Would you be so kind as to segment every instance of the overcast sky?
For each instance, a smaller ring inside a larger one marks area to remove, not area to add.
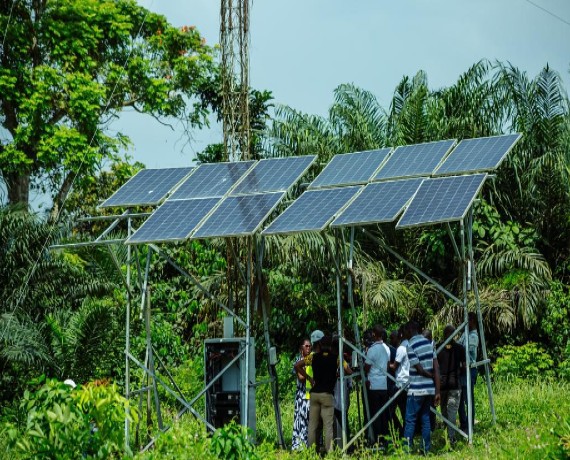
[[[570,61],[570,0],[280,0],[253,1],[251,10],[250,81],[254,88],[272,90],[276,103],[286,104],[309,113],[325,115],[332,102],[332,92],[340,83],[351,82],[373,92],[386,108],[396,85],[404,75],[414,75],[419,69],[426,70],[432,89],[453,84],[460,74],[481,58],[509,61],[534,77],[547,62],[561,74],[568,89]],[[193,144],[188,146],[181,130],[173,131],[159,125],[150,118],[132,113],[128,113],[111,127],[132,137],[134,146],[130,154],[150,167],[181,166],[191,164],[193,152],[201,150],[208,142],[220,142],[222,138],[221,126],[214,126],[210,131],[196,132]],[[166,16],[174,26],[195,25],[211,45],[219,42],[219,0],[139,0],[139,4]]]
[[[251,10],[250,81],[254,88],[272,90],[276,103],[286,104],[309,113],[325,115],[332,101],[332,91],[341,83],[351,82],[373,92],[387,109],[392,91],[403,75],[413,75],[421,69],[426,71],[432,88],[450,85],[474,63],[482,58],[509,61],[534,77],[547,62],[560,73],[568,89],[570,61],[570,0],[274,0],[254,1]],[[221,126],[194,134],[194,142],[188,146],[181,127],[176,132],[160,125],[149,117],[127,112],[110,127],[130,136],[134,144],[130,154],[150,168],[191,165],[195,153],[211,142],[222,142]],[[166,16],[174,26],[195,25],[211,45],[219,42],[219,0],[139,0],[139,4]]]

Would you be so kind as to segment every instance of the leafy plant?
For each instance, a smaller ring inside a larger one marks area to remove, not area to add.
[[[94,382],[75,389],[68,385],[55,380],[48,380],[35,392],[26,391],[23,399],[20,404],[21,409],[27,411],[27,420],[25,426],[9,424],[3,429],[9,440],[9,446],[15,453],[27,458],[49,458],[66,459],[89,458],[108,458],[121,455],[125,450],[124,427],[125,416],[133,423],[138,419],[136,411],[128,411],[129,403],[124,397],[120,395],[116,386],[105,382]]]
[[[254,460],[258,458],[255,452],[254,446],[250,440],[248,430],[244,427],[232,421],[232,422],[219,429],[214,433],[211,443],[211,452],[215,454],[219,458],[223,458],[229,460]]]
[[[554,362],[550,355],[539,345],[533,342],[530,342],[520,346],[507,345],[500,347],[496,350],[498,357],[495,364],[494,371],[495,375],[503,377],[528,378],[534,378],[554,375]]]

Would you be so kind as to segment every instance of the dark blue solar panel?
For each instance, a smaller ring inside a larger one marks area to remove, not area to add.
[[[362,191],[339,216],[332,222],[331,227],[368,224],[372,223],[391,222],[395,220],[406,204],[415,194],[423,180],[422,178],[412,179],[368,184]]]
[[[176,241],[186,239],[200,222],[214,207],[219,202],[218,198],[183,200],[167,201],[153,213],[149,219],[127,240],[127,244],[166,241]]]
[[[207,197],[222,197],[230,190],[254,163],[253,161],[243,161],[245,162],[215,163],[202,164],[197,167],[193,173],[172,195],[168,200],[185,199]]]
[[[249,172],[231,193],[232,195],[239,194],[247,194],[260,192],[283,191],[287,191],[307,170],[311,165],[316,157],[314,154],[309,156],[265,159],[259,161]]]
[[[483,184],[487,174],[477,174],[478,175],[444,177],[440,178],[432,178],[424,180],[410,204],[400,219],[396,227],[399,228],[444,222],[457,221],[465,217],[468,210]]]
[[[425,176],[431,175],[434,170],[456,142],[455,140],[446,140],[442,141],[396,147],[397,148],[375,176],[373,180],[381,180],[410,177]]]
[[[156,205],[161,202],[173,188],[192,171],[193,168],[186,168],[146,169],[140,171],[130,179],[99,207],[134,206]]]
[[[378,150],[336,155],[333,158],[311,184],[310,189],[322,187],[344,185],[365,184],[371,179],[378,168],[386,158],[391,149],[390,147]]]
[[[192,236],[194,238],[202,238],[223,237],[251,235],[258,229],[284,196],[284,192],[234,196],[226,197],[220,205]]]
[[[513,134],[492,137],[471,139],[462,140],[434,173],[436,175],[447,175],[478,171],[488,171],[496,169],[521,136],[517,133]]]
[[[340,188],[306,191],[288,208],[269,225],[262,234],[295,233],[309,231],[321,231],[350,200],[361,188],[353,186]]]

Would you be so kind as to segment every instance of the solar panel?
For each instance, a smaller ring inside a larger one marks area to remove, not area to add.
[[[373,223],[390,222],[394,221],[405,205],[413,196],[422,182],[421,177],[416,179],[400,180],[369,184],[363,188],[362,192],[354,199],[332,223],[330,227],[338,227],[354,225],[361,225]]]
[[[258,229],[284,196],[284,192],[273,193],[249,195],[231,196],[225,198],[220,205],[206,220],[198,230],[194,233],[193,238],[205,238],[239,236],[244,236],[253,234]]]
[[[106,207],[131,206],[140,206],[155,205],[161,202],[174,187],[191,172],[193,168],[189,168],[144,169],[140,171],[132,177],[110,197],[99,206],[102,208]]]
[[[335,155],[332,159],[311,184],[309,188],[311,189],[330,186],[346,185],[365,184],[370,180],[378,168],[386,158],[392,148],[384,148],[384,149],[362,152]]]
[[[177,241],[187,239],[191,233],[200,222],[214,207],[219,202],[219,198],[208,198],[204,199],[199,199],[167,201],[155,211],[133,235],[127,240],[127,244],[156,242],[165,241]]]
[[[468,139],[462,140],[434,173],[436,175],[447,175],[479,171],[489,171],[497,168],[521,136],[519,133],[484,138]]]
[[[199,165],[186,181],[185,180],[172,195],[169,200],[198,198],[207,197],[222,197],[228,192],[249,169],[254,163],[254,161],[246,161],[242,162],[209,163]]]
[[[424,180],[414,197],[397,224],[396,228],[401,228],[429,224],[461,220],[465,215],[486,179],[486,174],[476,174],[478,175],[457,176],[438,178],[432,178]]]
[[[340,188],[306,191],[288,208],[269,225],[263,232],[264,235],[284,233],[293,233],[309,231],[321,231],[352,198],[361,188],[357,186]]]
[[[304,174],[314,161],[316,157],[314,154],[307,156],[266,159],[260,160],[248,173],[232,192],[231,195],[240,194],[247,194],[260,192],[281,191],[286,191]]]
[[[434,170],[456,142],[454,139],[434,142],[397,147],[383,166],[373,179],[374,181],[399,178],[423,176],[430,176]]]

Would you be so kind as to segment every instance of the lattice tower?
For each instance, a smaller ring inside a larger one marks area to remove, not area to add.
[[[250,0],[221,0],[221,8],[220,12],[221,20],[220,32],[221,56],[223,134],[226,159],[230,161],[248,160],[250,149],[249,94],[249,20]]]

